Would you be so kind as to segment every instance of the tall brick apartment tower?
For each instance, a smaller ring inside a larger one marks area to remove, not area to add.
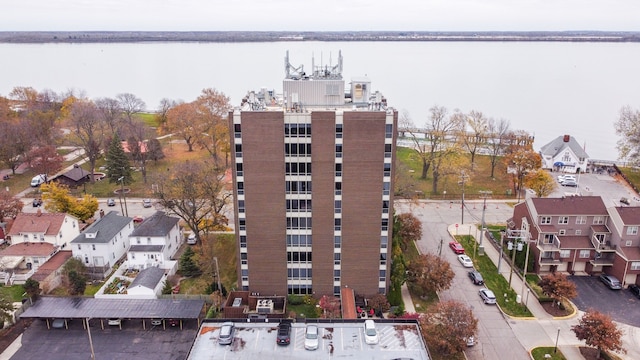
[[[388,291],[392,229],[394,165],[397,111],[389,108],[381,94],[370,90],[370,81],[366,78],[351,79],[350,91],[345,91],[345,82],[342,77],[342,57],[340,53],[337,66],[314,66],[311,74],[305,73],[302,66],[295,68],[290,65],[287,52],[282,96],[265,89],[257,92],[250,92],[239,107],[229,114],[235,205],[235,224],[239,257],[238,262],[239,288],[264,295],[306,294],[339,296],[341,287],[350,287],[358,294],[369,296]]]

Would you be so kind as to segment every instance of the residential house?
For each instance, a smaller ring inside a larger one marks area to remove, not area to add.
[[[7,235],[11,238],[11,244],[17,244],[27,242],[44,242],[52,244],[57,250],[68,249],[68,245],[80,232],[80,225],[77,219],[70,215],[62,213],[44,213],[39,210],[35,213],[19,213],[16,217]]]
[[[40,288],[44,294],[47,294],[62,284],[62,269],[65,263],[73,256],[72,251],[59,251],[37,269],[31,278],[39,282]]]
[[[179,224],[179,218],[166,215],[163,211],[158,211],[151,216],[147,218],[140,224],[136,228],[129,236],[131,245],[127,254],[127,267],[135,269],[143,269],[153,266],[166,267],[165,262],[170,261],[180,246],[183,240]]]
[[[55,177],[51,180],[61,184],[63,184],[71,188],[75,188],[84,184],[91,180],[91,173],[83,169],[76,164],[72,169]]]
[[[610,268],[605,269],[606,273],[617,277],[625,284],[640,284],[640,236],[639,232],[640,226],[640,207],[612,207],[608,209],[609,213],[609,226],[612,231],[611,243],[607,250],[611,249],[615,250],[615,260]]]
[[[507,237],[511,237],[515,242],[530,240],[531,255],[534,259],[534,269],[528,269],[541,274],[556,271],[575,273],[599,273],[603,271],[603,266],[612,266],[615,255],[615,247],[611,245],[612,235],[608,225],[609,221],[609,215],[601,196],[572,196],[557,198],[530,198],[514,207],[513,217],[508,222]]]
[[[22,284],[36,272],[42,264],[45,264],[57,251],[55,246],[46,242],[24,242],[16,244],[10,246],[0,252],[0,281],[6,285],[15,284]]]
[[[161,293],[164,286],[164,280],[166,280],[166,271],[160,268],[151,266],[140,271],[135,278],[127,288],[127,295],[130,297],[142,299],[154,299]]]
[[[514,207],[514,215],[508,222],[507,237],[511,237],[513,241],[523,241],[530,238],[531,255],[534,259],[534,269],[529,269],[540,274],[556,271],[583,274],[595,274],[604,273],[618,277],[625,284],[640,284],[640,207],[614,207],[606,208],[600,196],[572,196],[559,198],[530,198]]]
[[[112,211],[100,218],[71,241],[71,245],[74,257],[79,259],[84,263],[88,270],[91,278],[98,279],[103,279],[112,271],[113,267],[120,259],[124,257],[130,245],[129,235],[134,231],[134,227],[133,218],[119,215],[116,211]]]
[[[540,153],[542,160],[542,168],[555,170],[564,172],[573,173],[585,172],[587,168],[589,157],[585,150],[574,138],[569,135],[564,135],[558,137],[542,147]]]

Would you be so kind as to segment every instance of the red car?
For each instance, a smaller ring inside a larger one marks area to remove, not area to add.
[[[464,254],[465,251],[461,244],[455,241],[453,241],[449,243],[449,247],[453,250],[455,254]]]

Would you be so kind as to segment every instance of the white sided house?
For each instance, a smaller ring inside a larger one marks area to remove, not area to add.
[[[103,279],[112,271],[113,267],[120,259],[124,257],[130,246],[130,235],[134,229],[133,218],[122,216],[115,211],[111,211],[88,227],[71,242],[73,256],[83,262],[87,269],[91,278],[96,279]]]
[[[18,213],[8,234],[11,237],[11,245],[29,242],[36,243],[45,242],[53,245],[55,250],[61,250],[68,249],[69,244],[80,232],[79,220],[70,215],[63,213],[44,213],[39,210],[35,213]]]
[[[542,160],[542,168],[569,173],[576,173],[585,172],[587,168],[589,157],[581,145],[574,138],[569,135],[564,135],[558,137],[542,147],[540,153]]]
[[[183,240],[179,225],[179,218],[167,216],[163,211],[158,211],[143,221],[130,235],[130,243],[131,245],[127,254],[127,267],[134,269],[141,270],[151,267],[157,267],[166,268],[168,264],[164,263],[170,261],[179,248]]]
[[[166,279],[165,270],[157,267],[149,267],[140,271],[133,281],[128,287],[127,292],[128,297],[140,299],[156,299],[158,295],[160,295]]]

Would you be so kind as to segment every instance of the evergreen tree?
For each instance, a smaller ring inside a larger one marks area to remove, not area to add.
[[[28,278],[23,286],[24,290],[29,297],[32,301],[36,300],[41,291],[39,282],[31,278]]]
[[[193,276],[197,276],[201,274],[201,271],[197,265],[193,258],[195,254],[191,247],[187,247],[187,248],[182,255],[180,259],[180,271],[182,275],[189,277]]]
[[[167,295],[172,294],[173,290],[173,288],[168,280],[165,280],[164,283],[164,285],[162,289],[162,294]]]
[[[129,159],[123,149],[120,139],[116,132],[112,139],[108,149],[105,168],[110,183],[118,183],[120,178],[123,177],[124,184],[131,184],[133,180]]]

